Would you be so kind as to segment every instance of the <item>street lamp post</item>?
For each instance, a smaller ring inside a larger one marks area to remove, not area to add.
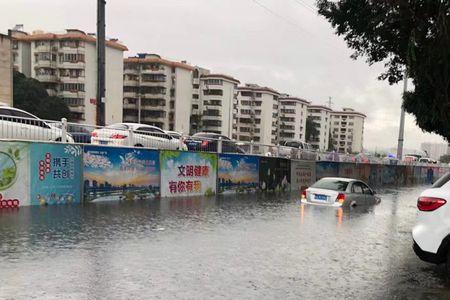
[[[106,0],[97,0],[97,37],[96,41],[97,53],[97,86],[96,109],[96,122],[98,126],[105,126],[105,10]]]
[[[402,160],[403,154],[404,134],[405,113],[404,104],[404,100],[402,97],[402,102],[400,118],[399,136],[398,139],[397,158],[398,160]],[[404,76],[403,97],[404,97],[407,91],[408,79],[408,74],[407,69],[405,69],[404,74]]]

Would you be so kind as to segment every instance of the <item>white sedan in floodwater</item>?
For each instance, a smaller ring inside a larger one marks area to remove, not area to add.
[[[301,194],[301,200],[303,203],[341,207],[349,207],[359,205],[371,205],[380,203],[380,198],[375,195],[375,191],[370,188],[367,184],[359,180],[347,178],[331,177],[326,177],[321,179],[305,190]]]

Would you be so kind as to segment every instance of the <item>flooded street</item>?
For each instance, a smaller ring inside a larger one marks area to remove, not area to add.
[[[70,207],[22,208],[18,211],[0,211],[0,299],[274,299],[450,299],[450,290],[444,276],[444,268],[421,262],[412,251],[411,229],[415,220],[417,196],[425,187],[379,191],[383,203],[374,207],[345,210],[328,207],[302,206],[297,196],[261,196],[253,195],[200,199],[184,199],[153,201],[138,203],[101,203]]]

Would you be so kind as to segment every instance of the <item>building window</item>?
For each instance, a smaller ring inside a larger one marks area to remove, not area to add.
[[[84,92],[85,85],[80,83],[64,83],[60,85],[61,92],[62,91],[79,92]]]
[[[60,56],[60,62],[68,62],[72,63],[85,62],[85,55],[83,54],[78,54],[66,53],[61,55]]]
[[[221,79],[207,79],[206,81],[205,79],[205,84],[208,85],[223,85],[223,80]]]
[[[192,109],[197,109],[200,107],[196,104],[193,104],[192,107]]]
[[[63,98],[63,99],[68,106],[84,106],[84,99],[80,98]]]
[[[204,93],[204,95],[211,95],[222,96],[223,94],[223,90],[219,89],[208,89],[203,91]]]
[[[194,99],[199,99],[199,95],[197,94],[193,94],[192,97]]]
[[[193,84],[193,88],[196,89],[200,88],[199,87],[199,84]]]

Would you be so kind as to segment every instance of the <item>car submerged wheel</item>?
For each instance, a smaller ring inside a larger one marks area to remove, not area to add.
[[[133,147],[139,147],[139,148],[144,146],[141,144],[137,144]]]

